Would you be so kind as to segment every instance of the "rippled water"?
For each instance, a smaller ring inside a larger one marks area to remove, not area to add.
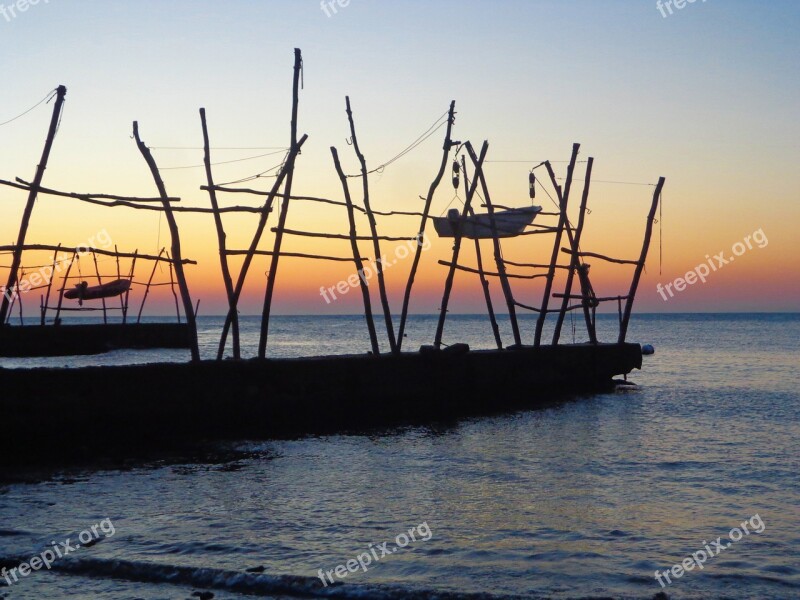
[[[382,542],[387,542],[425,522],[433,533],[345,578],[346,584],[390,584],[408,592],[427,590],[567,598],[597,596],[649,598],[661,590],[653,572],[668,569],[757,513],[765,526],[666,586],[670,598],[800,598],[800,385],[799,315],[647,315],[634,318],[630,339],[655,344],[657,352],[630,378],[640,386],[634,390],[572,398],[546,409],[423,427],[288,441],[239,444],[233,453],[132,465],[119,470],[74,470],[38,481],[0,486],[0,557],[31,557],[34,549],[110,517],[116,533],[95,546],[78,550],[71,557],[107,564],[149,563],[139,567],[149,582],[40,571],[0,593],[8,598],[186,598],[203,587],[167,582],[167,574],[151,564],[213,570],[222,585],[214,589],[215,598],[241,598],[232,572],[262,566],[264,576],[291,575],[315,578],[319,569],[331,570]],[[282,318],[275,322],[273,354],[295,355],[366,350],[362,320],[356,317]],[[445,339],[489,347],[492,337],[483,317],[451,317]],[[407,348],[431,341],[435,320],[422,316],[413,320]],[[205,354],[213,351],[217,320],[207,319],[201,325]],[[134,353],[118,352],[69,363],[131,362]],[[183,353],[152,352],[148,357],[184,359]],[[601,326],[607,340],[616,322],[607,317]],[[373,597],[376,593],[357,586],[352,597]],[[247,322],[247,347],[254,348],[253,323]],[[273,598],[266,583],[255,594]]]

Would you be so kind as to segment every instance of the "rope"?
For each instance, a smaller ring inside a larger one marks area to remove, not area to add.
[[[608,184],[629,185],[656,187],[656,184],[649,183],[635,182],[616,181],[610,180],[600,180],[592,179],[592,183],[604,183]],[[561,177],[556,179],[563,181],[567,178]]]
[[[279,154],[285,151],[285,149],[281,149],[281,150],[253,156],[225,161],[211,163],[212,166],[242,162]],[[175,166],[171,167],[160,167],[160,170],[176,170],[181,169],[204,168],[206,164],[200,164],[198,165]]]
[[[449,111],[446,111],[422,134],[415,139],[415,140],[399,153],[392,158],[373,169],[367,172],[367,174],[380,173],[387,167],[415,149],[435,133],[439,129],[446,124]],[[350,178],[361,177],[361,173],[356,175],[346,175]]]
[[[251,151],[254,150],[286,150],[286,147],[210,147],[210,150],[236,150],[240,151],[247,150]],[[204,147],[174,146],[167,146],[159,147],[151,146],[150,150],[204,150]]]
[[[48,102],[55,96],[57,90],[53,89],[47,93],[47,95],[43,99],[33,106],[19,115],[1,123],[0,122],[0,126],[3,126],[12,122],[24,116],[36,108],[43,103]]]
[[[537,163],[540,165],[547,161],[529,160],[486,160],[483,162],[490,163]],[[555,161],[552,160],[548,162],[552,164],[561,163],[568,163],[571,162],[567,160]],[[589,161],[576,161],[576,164],[586,163]]]
[[[240,179],[216,184],[218,186],[222,186],[247,182],[260,178],[265,177],[276,177],[278,174],[266,175],[271,171],[282,168],[285,164],[288,157],[289,153],[288,151],[282,162],[266,170],[251,176],[245,177]]]

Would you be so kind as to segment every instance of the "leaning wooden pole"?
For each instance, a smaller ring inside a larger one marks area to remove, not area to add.
[[[420,259],[423,246],[424,234],[434,194],[442,179],[446,169],[451,148],[459,143],[451,140],[452,128],[455,118],[455,101],[451,101],[443,149],[442,161],[438,172],[430,186],[426,197],[419,230],[415,254],[405,289],[397,340],[398,352],[402,346],[410,301],[411,293]]]
[[[102,278],[100,273],[96,256],[96,253],[92,252],[93,259],[93,263],[95,268],[98,285],[102,285]],[[105,298],[101,298],[102,302],[103,320],[104,324],[107,324],[107,308]]]
[[[543,295],[542,303],[535,330],[534,347],[540,347],[541,339],[544,325],[548,312],[549,300],[553,285],[560,249],[561,237],[565,228],[569,228],[567,209],[572,180],[579,150],[580,144],[574,143],[573,149],[567,172],[567,178],[562,193],[559,187],[555,188],[559,199],[559,221],[557,229]],[[570,239],[572,239],[571,234],[567,234]],[[545,165],[550,165],[548,160]]]
[[[390,309],[384,275],[384,268],[377,229],[377,224],[371,208],[369,193],[368,172],[365,158],[360,150],[357,138],[349,96],[346,96],[346,110],[349,122],[353,147],[360,164],[362,177],[363,197],[364,208],[366,213],[371,231],[380,298],[391,353],[397,353],[398,349]]]
[[[133,121],[133,133],[138,147],[150,170],[159,193],[162,199],[162,203],[171,236],[171,250],[170,264],[174,266],[175,274],[180,292],[189,331],[190,348],[192,361],[200,361],[196,322],[190,294],[184,271],[179,231],[175,218],[170,205],[169,197],[155,161],[149,149],[139,136],[138,122]]]
[[[157,258],[154,262],[152,271],[146,284],[145,289],[141,303],[139,309],[137,317],[137,325],[141,322],[142,313],[147,299],[149,295],[151,285],[157,269],[159,264],[159,260],[158,260],[165,251],[165,248],[162,248],[159,253]]]
[[[590,336],[590,340],[596,340],[595,326],[588,302],[588,300],[594,295],[588,272],[588,265],[581,264],[578,272],[582,295],[584,316],[588,332]],[[545,165],[552,184],[560,202],[562,198],[562,188],[558,185],[556,177],[550,162],[546,160]],[[565,230],[570,246],[576,246],[571,226],[568,217],[565,223]]]
[[[67,283],[69,279],[69,274],[76,259],[79,260],[78,253],[74,251],[62,282],[62,285],[59,292],[59,296],[56,311],[56,315],[54,321],[54,325],[60,325],[60,315]]]
[[[228,262],[226,250],[226,237],[217,200],[211,166],[210,146],[205,109],[200,107],[200,114],[204,146],[204,162],[208,186],[208,191],[213,211],[215,224],[217,233],[220,261],[223,280],[228,300],[229,310],[231,317],[233,359],[240,359],[240,348],[238,314],[238,309]]]
[[[129,307],[130,289],[130,285],[125,293],[123,305],[122,310],[122,323],[125,324],[127,323],[127,315]],[[132,286],[134,277],[135,269],[138,253],[138,249],[135,249],[130,268],[128,279]],[[156,261],[156,265],[158,264]]]
[[[336,170],[342,184],[344,196],[346,201],[349,224],[349,234],[353,255],[353,260],[359,276],[360,287],[362,295],[364,306],[365,317],[369,334],[373,355],[378,356],[380,351],[373,319],[368,285],[363,274],[363,269],[362,260],[358,246],[356,225],[353,205],[346,178],[341,166],[336,148],[332,147],[330,148]]]
[[[506,302],[515,346],[520,347],[522,343],[516,315],[516,306],[508,278],[506,274],[505,263],[502,256],[502,252],[494,214],[494,210],[485,176],[482,171],[476,175],[480,181],[489,218],[492,231],[492,237],[495,261],[503,292]],[[475,161],[475,153],[470,142],[466,142],[465,146],[473,162]]]
[[[258,352],[258,357],[262,359],[266,357],[266,350],[268,338],[271,309],[279,262],[284,230],[289,208],[294,172],[294,163],[292,163],[287,174],[283,193],[283,197],[273,249],[273,253],[269,269],[263,307]],[[302,68],[302,56],[299,48],[295,48],[293,84],[293,95],[291,121],[290,149],[296,149],[298,144],[297,133],[300,76]]]
[[[176,314],[177,320],[180,325],[181,319],[180,306],[177,293],[175,291],[175,284],[174,269],[171,261],[169,264],[170,290],[173,296],[176,310]],[[169,251],[166,254],[168,259],[171,259]]]
[[[16,246],[13,252],[13,256],[8,278],[5,289],[8,292],[16,286],[18,279],[18,271],[20,267],[24,245],[32,213],[40,186],[45,172],[58,126],[67,90],[65,86],[61,85],[56,89],[56,99],[45,144],[35,176],[30,188],[26,204],[21,221]],[[5,324],[9,309],[9,294],[5,293],[0,304],[0,325]]]
[[[296,148],[290,149],[285,163],[271,189],[267,194],[267,198],[260,210],[259,222],[249,248],[246,253],[239,273],[234,291],[234,304],[238,306],[238,302],[245,283],[247,274],[253,259],[258,253],[258,247],[276,196],[288,173],[293,170],[296,158],[308,137],[304,134],[300,139]],[[217,359],[221,360],[224,355],[228,334],[232,324],[233,314],[229,309],[224,325],[218,348]]]
[[[475,164],[475,176],[472,185],[468,188],[464,205],[458,226],[454,232],[454,241],[452,257],[446,279],[434,341],[434,345],[437,349],[441,349],[445,321],[456,270],[458,266],[458,260],[463,237],[462,232],[462,225],[471,210],[471,203],[481,177],[483,165],[488,148],[488,142],[484,141],[479,158]]]
[[[41,324],[43,327],[46,323],[46,314],[48,307],[52,286],[53,279],[55,275],[57,265],[61,263],[58,262],[58,256],[60,249],[60,242],[57,248],[54,252],[52,268],[48,280],[47,288],[42,308],[41,317]]]
[[[480,282],[482,287],[494,338],[498,349],[502,349],[502,343],[489,288],[489,282],[484,272],[481,248],[480,244],[480,240],[477,236],[474,241],[475,250]],[[461,161],[461,168],[463,175],[465,189],[469,190],[469,180],[466,165],[466,158],[462,154]],[[470,208],[470,215],[474,217],[474,209]]]
[[[656,211],[661,197],[661,193],[665,182],[665,177],[660,177],[655,189],[651,205],[650,211],[648,215],[644,239],[640,256],[635,269],[630,289],[628,294],[624,311],[621,323],[618,341],[620,344],[625,342],[632,309],[635,297],[643,269],[645,265],[653,229]]]
[[[572,255],[566,281],[564,295],[559,313],[552,340],[553,345],[558,344],[561,331],[569,303],[574,277],[581,263],[578,253],[586,214],[591,177],[593,166],[593,157],[588,157],[584,186],[579,215],[571,245]],[[596,337],[590,320],[586,323],[591,342],[596,343]],[[583,296],[584,309],[587,309],[587,299],[584,291]]]

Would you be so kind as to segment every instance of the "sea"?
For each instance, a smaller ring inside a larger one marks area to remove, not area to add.
[[[644,314],[633,316],[628,340],[653,345],[656,352],[614,392],[560,397],[547,407],[442,423],[275,441],[245,441],[111,466],[82,465],[0,479],[0,598],[221,599],[321,597],[342,598],[671,598],[800,599],[800,314]],[[269,355],[284,357],[367,352],[369,345],[363,316],[274,317],[269,340]],[[1,367],[102,365],[188,360],[186,351],[117,351],[93,357],[0,360]],[[490,349],[494,339],[483,315],[448,315],[444,341]],[[436,316],[412,316],[404,348],[410,351],[433,340]],[[222,319],[209,316],[198,321],[202,355],[214,357]],[[244,353],[253,355],[258,342],[258,319],[242,318]],[[599,315],[600,340],[615,340],[617,315]],[[561,342],[585,341],[581,321],[567,319]],[[53,563],[22,575],[18,566],[37,557]],[[102,413],[86,416],[86,435],[104,426]],[[524,341],[531,342],[534,321],[521,317]],[[499,315],[503,337],[510,344],[507,316]]]

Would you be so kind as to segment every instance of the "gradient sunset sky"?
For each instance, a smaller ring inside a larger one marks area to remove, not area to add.
[[[371,168],[390,159],[428,128],[457,100],[456,139],[490,144],[488,177],[494,203],[526,207],[528,169],[543,160],[567,161],[573,141],[582,143],[580,160],[596,157],[583,249],[623,258],[638,258],[652,186],[662,174],[666,179],[662,222],[657,225],[636,307],[639,312],[800,310],[800,168],[800,4],[793,1],[698,0],[664,17],[654,1],[356,0],[324,10],[318,0],[230,1],[114,1],[44,0],[7,19],[0,15],[1,123],[27,110],[59,84],[68,86],[65,111],[43,183],[48,187],[70,191],[155,196],[154,183],[131,137],[131,122],[138,119],[142,138],[152,147],[170,194],[190,206],[209,206],[203,168],[171,169],[202,164],[199,107],[206,107],[213,147],[213,161],[249,160],[215,166],[218,183],[246,177],[278,164],[289,139],[293,47],[302,48],[304,62],[299,131],[310,135],[296,169],[294,193],[343,199],[328,147],[337,146],[347,172],[358,172],[344,109],[344,95],[351,97],[361,147]],[[155,253],[169,242],[166,224],[157,213],[87,206],[73,200],[39,197],[27,242],[80,244],[104,229],[121,250]],[[362,299],[356,289],[328,305],[318,288],[333,286],[353,272],[352,264],[283,259],[276,294],[277,313],[359,313]],[[376,210],[418,210],[441,160],[442,130],[370,181]],[[226,307],[211,216],[178,216],[185,255],[200,262],[188,271],[192,296],[202,299],[201,314],[221,314]],[[0,129],[0,179],[33,178],[53,105],[43,105]],[[424,253],[411,311],[431,314],[438,310],[446,269],[436,262],[450,257],[451,241],[437,238],[429,225],[432,247]],[[733,246],[758,230],[766,241],[666,302],[656,291],[721,251],[729,258]],[[290,207],[288,228],[347,233],[344,209],[297,202]],[[626,293],[632,268],[592,262],[593,283],[599,296]],[[504,242],[505,257],[525,262],[548,262],[553,238],[535,236]],[[26,194],[1,188],[0,236],[5,244],[14,242]],[[476,275],[459,273],[450,306],[455,313],[485,310]],[[253,267],[240,310],[247,315],[260,312],[268,260],[262,256]],[[349,256],[349,243],[287,238],[284,250]],[[253,215],[225,217],[230,248],[247,248],[255,226]],[[411,259],[400,259],[387,273],[394,312],[398,311]],[[380,233],[413,236],[418,218],[378,218]],[[518,301],[539,305],[543,282],[512,282]],[[447,174],[433,202],[433,215],[440,215],[455,196]],[[169,313],[172,299],[163,287],[151,309]],[[259,205],[258,198],[224,195],[221,203]],[[475,265],[471,244],[465,246],[463,264]],[[496,279],[491,285],[497,306],[504,306]],[[358,179],[351,179],[354,200],[362,202]],[[42,264],[47,256],[31,254],[24,262]],[[573,221],[582,186],[574,186]],[[270,178],[245,184],[265,190]],[[535,203],[554,208],[541,191]],[[389,258],[399,256],[392,245],[384,245]],[[359,233],[368,234],[366,219],[359,220]],[[484,257],[491,264],[491,244],[485,244]],[[582,182],[585,163],[580,163],[575,176]],[[147,267],[141,266],[136,278],[147,279]],[[363,243],[362,254],[372,256],[371,244]],[[271,250],[271,232],[260,246]],[[561,177],[566,163],[553,162]]]

